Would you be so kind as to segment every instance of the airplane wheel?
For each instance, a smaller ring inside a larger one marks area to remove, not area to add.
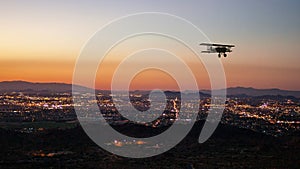
[[[224,57],[227,57],[227,54],[224,53]]]
[[[221,54],[219,52],[218,57],[221,58]]]

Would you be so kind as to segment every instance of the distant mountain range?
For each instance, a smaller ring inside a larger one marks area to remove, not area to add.
[[[34,93],[71,93],[72,91],[72,84],[60,83],[35,83],[23,81],[2,81],[4,82],[0,82],[0,93],[11,92],[15,92]],[[92,90],[90,89],[82,86],[76,85],[77,89],[80,91],[81,91]]]
[[[278,95],[283,96],[293,96],[299,98],[300,98],[300,91],[293,91],[277,89],[257,89],[249,87],[230,87],[232,88],[227,88],[227,92],[226,90],[228,96],[244,95],[251,96],[265,96],[267,95],[274,96]],[[201,90],[202,93],[208,94],[211,92],[208,90]],[[223,90],[225,89],[220,89]]]
[[[34,83],[23,81],[2,81],[4,82],[0,82],[0,93],[11,92],[20,92],[31,93],[35,92],[42,93],[48,92],[59,93],[68,93],[72,92],[72,84],[60,83]],[[233,87],[227,89],[227,95],[230,96],[238,95],[257,96],[274,95],[289,96],[293,96],[299,98],[300,98],[300,91],[294,91],[275,89],[257,89],[249,87]],[[90,89],[82,86],[76,85],[77,89],[79,89],[79,91],[83,91],[92,90]],[[210,94],[210,90],[201,90],[200,92],[204,94]],[[225,89],[220,89],[223,90]]]

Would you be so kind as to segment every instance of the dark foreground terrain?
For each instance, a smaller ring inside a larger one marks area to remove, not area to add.
[[[68,129],[49,129],[41,132],[23,133],[7,129],[0,129],[0,147],[1,149],[0,168],[79,168],[158,168],[258,168],[300,168],[300,133],[294,133],[288,136],[275,137],[262,134],[247,130],[225,125],[219,125],[213,136],[206,143],[200,144],[197,141],[203,122],[197,122],[187,137],[177,146],[164,154],[154,157],[142,159],[130,159],[116,156],[105,151],[92,142],[79,126]],[[127,125],[113,126],[118,130],[130,135],[133,133],[155,133],[165,129],[153,129],[140,126]]]

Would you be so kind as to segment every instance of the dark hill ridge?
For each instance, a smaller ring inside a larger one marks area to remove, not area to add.
[[[142,168],[146,169],[155,168],[167,169],[172,168],[190,168],[191,164],[194,168],[299,168],[299,154],[300,150],[299,141],[299,132],[292,136],[274,137],[254,132],[250,130],[220,124],[212,136],[203,144],[198,143],[199,134],[203,125],[204,121],[198,121],[186,137],[177,145],[169,151],[157,156],[141,159],[133,159],[120,157],[112,154],[98,147],[84,132],[80,125],[74,128],[62,130],[60,129],[50,129],[37,134],[26,134],[0,128],[0,168],[74,168],[97,168],[101,169],[122,168],[127,168],[131,169]],[[125,125],[114,126],[126,134],[133,135],[139,133],[144,134],[153,130],[165,130],[161,128],[156,129],[143,126],[133,125]],[[51,157],[43,156],[33,156],[33,153],[51,153],[65,151],[72,153],[59,155]]]
[[[0,82],[0,93],[9,92],[53,92],[57,93],[68,92],[72,92],[72,84],[60,83],[34,83],[23,81],[2,81],[4,82]],[[277,89],[257,89],[249,87],[232,87],[227,89],[227,95],[230,96],[240,95],[253,96],[263,96],[267,95],[274,96],[278,95],[285,96],[293,96],[299,98],[300,98],[300,91],[293,91]],[[77,88],[78,86],[79,91],[83,91],[92,90],[90,89],[82,86],[76,85]],[[199,95],[205,95],[210,94],[210,90],[201,90]],[[165,91],[168,93],[172,92],[177,93],[174,91]],[[218,90],[221,91],[225,89],[223,89]]]

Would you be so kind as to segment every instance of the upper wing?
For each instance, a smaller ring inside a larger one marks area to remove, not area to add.
[[[230,47],[228,48],[234,47],[234,45],[220,44],[212,44],[212,46],[226,47]]]
[[[200,45],[208,46],[212,46],[223,47],[227,47],[231,48],[232,47],[236,47],[233,45],[220,44],[206,43],[201,43]]]

